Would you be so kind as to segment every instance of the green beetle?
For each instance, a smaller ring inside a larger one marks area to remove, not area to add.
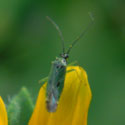
[[[67,60],[69,56],[69,54],[71,50],[71,49],[77,42],[88,30],[93,23],[93,18],[92,20],[84,32],[81,33],[80,36],[75,39],[68,49],[67,52],[65,52],[64,41],[62,33],[57,24],[49,17],[46,18],[54,25],[58,32],[60,36],[62,41],[63,51],[61,55],[59,56],[61,57],[56,58],[56,60],[52,62],[51,69],[48,77],[45,78],[39,81],[39,83],[43,83],[47,82],[46,93],[46,107],[48,112],[55,112],[57,108],[60,97],[64,87],[64,83],[66,74]]]

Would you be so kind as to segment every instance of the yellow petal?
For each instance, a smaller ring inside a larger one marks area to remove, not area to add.
[[[88,110],[91,99],[91,92],[87,78],[87,74],[86,73],[81,67],[77,66],[71,66],[66,69],[68,70],[75,69],[75,71],[68,72],[66,75],[66,77],[63,91],[59,101],[59,104],[56,112],[52,113],[47,112],[46,108],[45,99],[46,84],[45,83],[43,87],[41,87],[37,101],[34,111],[31,118],[29,122],[29,125],[87,125],[87,120]]]
[[[8,121],[6,109],[3,101],[1,97],[0,98],[0,125],[8,125]]]

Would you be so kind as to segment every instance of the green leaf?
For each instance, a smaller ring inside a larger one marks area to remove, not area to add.
[[[34,106],[32,100],[28,91],[24,86],[19,93],[17,94],[19,95],[14,96],[10,102],[7,109],[8,113],[8,121],[9,125],[27,125],[33,111]]]

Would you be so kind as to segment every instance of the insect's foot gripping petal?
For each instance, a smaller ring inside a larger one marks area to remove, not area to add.
[[[41,86],[46,82],[48,81],[48,77],[46,77],[38,81],[39,84],[41,84]]]

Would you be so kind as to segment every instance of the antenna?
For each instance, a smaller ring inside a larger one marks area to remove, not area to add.
[[[64,54],[65,52],[64,39],[63,35],[58,25],[48,16],[45,17],[54,25],[54,26],[58,32],[62,42],[63,52]]]
[[[94,22],[94,19],[92,14],[90,13],[89,13],[91,20],[91,21],[84,31],[75,39],[69,47],[67,51],[67,54],[69,54],[72,48],[78,41],[79,40],[86,34],[86,31],[87,33],[90,27],[91,27]]]

